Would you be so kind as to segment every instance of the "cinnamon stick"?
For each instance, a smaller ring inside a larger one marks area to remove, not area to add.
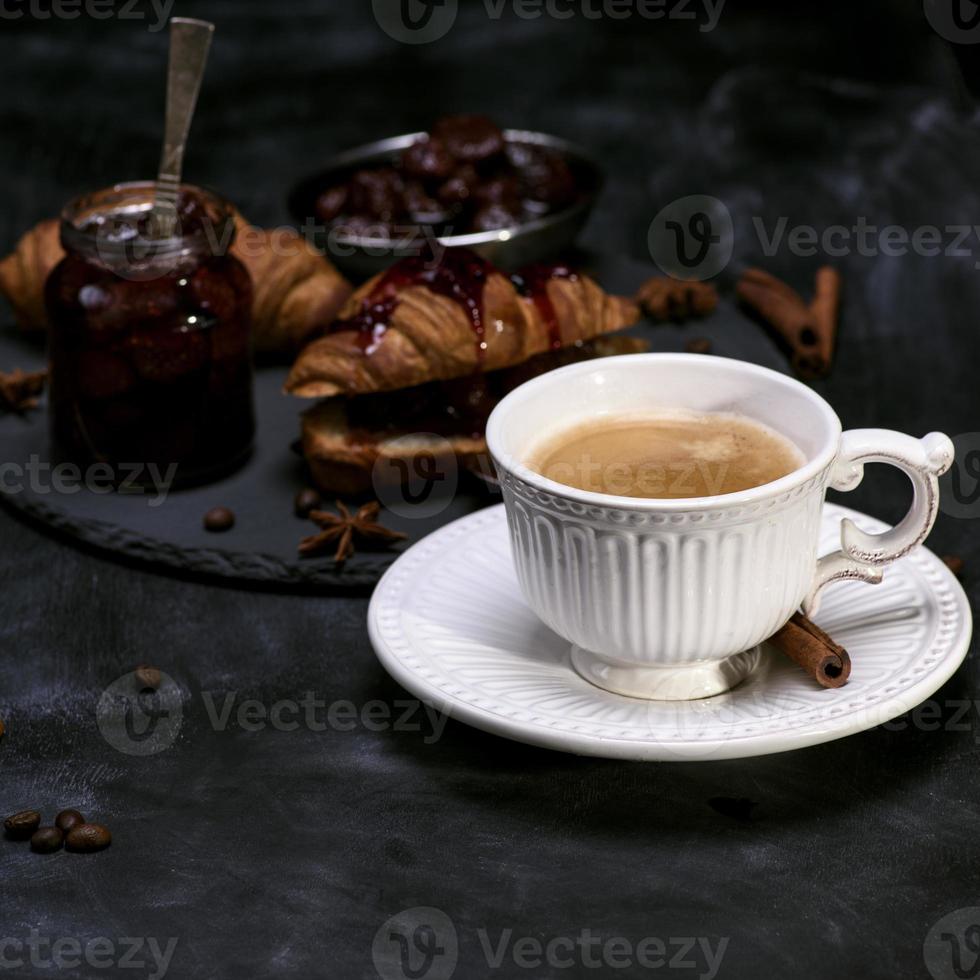
[[[942,560],[950,570],[957,578],[961,578],[964,568],[964,561],[961,557],[950,554],[942,556]]]
[[[831,688],[841,687],[847,682],[851,669],[851,662],[847,651],[833,640],[829,635],[801,613],[796,613],[782,628],[770,638],[769,642],[800,666],[806,673],[824,687]]]
[[[830,266],[823,266],[816,272],[814,296],[809,304],[788,284],[761,269],[750,268],[745,271],[736,286],[736,293],[740,301],[754,312],[765,324],[771,328],[789,349],[793,368],[803,378],[823,377],[830,369],[835,347],[840,300],[841,280],[839,272]]]

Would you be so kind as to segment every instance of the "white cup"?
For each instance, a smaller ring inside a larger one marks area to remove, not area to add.
[[[954,449],[948,436],[934,432],[920,439],[886,429],[858,429],[845,432],[830,405],[806,386],[782,374],[745,362],[702,355],[638,354],[581,362],[539,376],[511,392],[494,409],[487,425],[487,442],[501,482],[518,579],[529,605],[550,628],[573,644],[572,662],[580,674],[599,687],[638,698],[689,699],[717,694],[737,684],[758,663],[758,644],[777,630],[800,606],[808,614],[816,610],[817,594],[828,583],[846,578],[879,583],[883,566],[905,555],[928,535],[938,510],[938,477],[950,467]],[[633,498],[585,491],[560,484],[530,470],[524,461],[546,435],[593,419],[676,410],[734,413],[765,424],[797,445],[806,462],[787,476],[752,489],[717,496],[676,499]],[[888,462],[906,472],[915,488],[911,508],[898,526],[881,534],[866,534],[847,519],[841,523],[841,550],[818,559],[817,551],[825,489],[851,490],[861,482],[865,462]]]

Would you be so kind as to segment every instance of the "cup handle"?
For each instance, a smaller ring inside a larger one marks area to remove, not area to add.
[[[938,477],[948,470],[953,460],[954,448],[950,439],[942,433],[933,432],[920,439],[896,431],[881,429],[855,429],[843,433],[838,457],[833,465],[829,486],[840,491],[854,490],[863,479],[865,462],[888,462],[906,473],[913,485],[913,501],[902,522],[889,530],[874,535],[860,530],[848,517],[842,520],[840,533],[841,549],[818,559],[813,585],[802,603],[803,612],[810,617],[819,608],[818,593],[829,583],[840,580],[859,580],[877,585],[882,579],[882,567],[905,555],[926,538],[936,519],[938,508]]]

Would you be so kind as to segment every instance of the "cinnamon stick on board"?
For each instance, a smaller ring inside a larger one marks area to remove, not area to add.
[[[757,314],[789,347],[793,369],[802,377],[811,378],[821,377],[829,371],[835,347],[841,288],[840,272],[829,266],[823,266],[816,272],[814,297],[809,304],[788,284],[761,269],[750,268],[745,271],[736,286],[736,293],[740,301]]]
[[[800,666],[810,676],[823,686],[829,688],[838,688],[845,684],[851,672],[851,662],[847,651],[833,640],[830,636],[801,613],[795,613],[784,626],[767,641]]]

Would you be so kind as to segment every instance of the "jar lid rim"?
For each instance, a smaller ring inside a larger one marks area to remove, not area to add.
[[[179,228],[167,238],[154,239],[140,235],[124,240],[112,240],[82,226],[83,219],[98,214],[104,214],[143,204],[141,211],[152,207],[157,181],[144,180],[117,183],[100,189],[77,195],[63,206],[60,217],[62,242],[64,246],[82,249],[95,245],[100,255],[110,258],[125,257],[138,248],[142,256],[156,259],[186,252],[191,244],[200,243],[209,244],[216,253],[227,251],[235,235],[233,206],[216,192],[204,186],[185,183],[180,184],[177,192],[192,195],[203,202],[209,213],[209,218],[184,234]]]

